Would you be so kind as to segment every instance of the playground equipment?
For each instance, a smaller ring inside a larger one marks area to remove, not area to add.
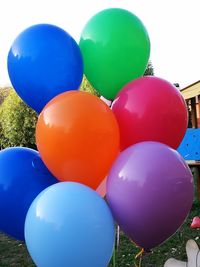
[[[178,151],[183,157],[186,161],[189,166],[194,172],[196,177],[197,197],[200,202],[200,81],[198,81],[182,89],[181,92],[187,104],[189,113],[189,119],[188,128],[180,146],[179,145]]]

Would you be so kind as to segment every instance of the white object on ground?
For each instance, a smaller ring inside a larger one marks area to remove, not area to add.
[[[187,254],[188,262],[185,262],[181,261],[171,258],[166,261],[164,265],[164,267],[200,267],[200,252],[199,248],[197,244],[194,240],[188,240],[186,244],[186,250]]]

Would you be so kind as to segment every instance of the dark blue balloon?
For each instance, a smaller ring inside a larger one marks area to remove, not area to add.
[[[20,240],[24,240],[24,228],[25,218],[28,210],[32,202],[38,194],[49,186],[58,182],[54,177],[48,170],[42,161],[38,152],[32,149],[26,148],[15,147],[13,148],[8,148],[0,151],[0,230],[13,237]]]
[[[56,26],[48,24],[39,24],[28,28],[21,33],[15,40],[12,45],[9,52],[7,61],[9,77],[14,88],[20,97],[31,107],[40,113],[43,108],[52,98],[61,93],[66,91],[79,89],[83,75],[83,62],[81,53],[79,47],[73,38],[64,30]]]

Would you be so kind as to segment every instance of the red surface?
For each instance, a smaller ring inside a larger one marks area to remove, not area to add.
[[[191,224],[191,228],[200,228],[200,219],[197,215],[195,218],[194,216],[192,223]]]

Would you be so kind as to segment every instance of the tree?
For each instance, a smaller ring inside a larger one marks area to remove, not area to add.
[[[94,95],[99,96],[101,95],[92,87],[92,86],[85,76],[84,74],[83,79],[80,89],[82,91],[88,92]]]
[[[35,111],[28,107],[18,96],[13,89],[10,89],[8,95],[3,102],[0,107],[0,136],[1,134],[0,147],[2,148],[14,146],[23,146],[32,148],[36,148],[35,141],[35,128],[37,119],[37,115]]]
[[[36,148],[35,141],[35,128],[37,120],[37,113],[27,106],[18,96],[13,89],[9,87],[4,88],[0,88],[0,148],[3,148],[13,146],[23,146],[32,148]],[[100,97],[100,94],[94,89],[85,76],[84,75],[80,90],[85,91]],[[149,61],[147,68],[144,75],[154,75],[154,70],[151,61]]]
[[[151,61],[151,59],[148,63],[147,67],[145,71],[144,76],[154,76],[154,69]]]
[[[0,86],[0,106],[2,104],[5,99],[8,95],[11,89],[11,87],[3,87],[1,88]]]

